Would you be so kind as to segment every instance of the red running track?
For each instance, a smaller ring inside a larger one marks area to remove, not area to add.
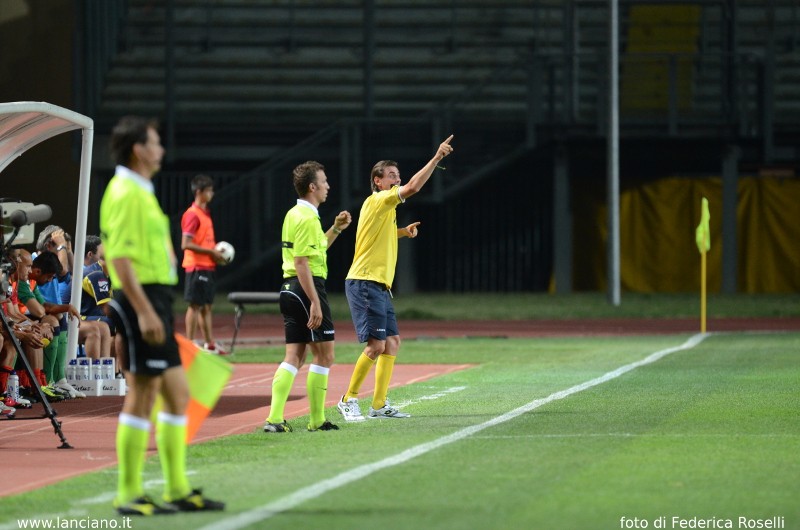
[[[3,479],[0,483],[0,497],[25,492],[87,472],[102,469],[116,464],[115,439],[117,419],[124,398],[108,396],[70,400],[52,405],[62,423],[62,430],[72,449],[57,449],[60,442],[48,418],[22,420],[42,415],[43,407],[39,404],[28,410],[19,410],[15,420],[0,420],[0,447],[3,457]],[[206,441],[218,437],[259,431],[266,417],[275,364],[236,364],[231,378],[216,408],[199,430],[194,443]],[[466,368],[470,365],[408,365],[398,364],[395,368],[392,387],[402,386]],[[331,371],[327,404],[331,407],[346,390],[353,365],[337,365]],[[304,383],[295,385],[285,409],[285,417],[289,419],[308,414]],[[368,378],[364,386],[364,394],[372,394],[374,378]],[[338,413],[334,411],[334,416],[329,418],[335,423],[344,423]],[[305,381],[306,366],[298,374],[298,381]],[[155,444],[151,434],[150,451],[155,453]]]

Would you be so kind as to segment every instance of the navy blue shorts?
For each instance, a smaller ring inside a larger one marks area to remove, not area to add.
[[[87,315],[80,318],[84,321],[99,321],[103,322],[109,326],[110,332],[112,336],[116,334],[116,328],[115,323],[113,319],[107,316],[103,315]]]
[[[395,311],[391,299],[389,290],[385,286],[373,281],[348,279],[345,283],[345,291],[355,329],[359,342],[367,342],[369,337],[373,337],[384,342],[388,336],[399,336],[399,331]]]
[[[285,338],[287,344],[306,344],[314,342],[323,342],[335,340],[334,326],[330,307],[327,297],[325,286],[325,280],[319,277],[313,277],[314,283],[321,306],[322,316],[322,322],[319,328],[312,330],[307,327],[310,314],[310,302],[297,277],[284,278],[281,288],[279,302],[281,312],[284,318]]]

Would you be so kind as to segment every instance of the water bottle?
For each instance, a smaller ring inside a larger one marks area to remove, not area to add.
[[[114,379],[115,374],[114,373],[114,359],[109,357],[101,359],[102,363],[102,379],[106,380],[110,380]]]
[[[6,395],[16,401],[20,399],[19,377],[14,370],[12,371],[9,376],[7,383],[7,388]]]
[[[80,381],[90,381],[91,369],[90,359],[84,357],[79,359],[77,375],[76,379]]]
[[[101,369],[101,363],[100,359],[93,359],[92,364],[92,378],[96,380],[102,379],[103,375]]]
[[[66,369],[66,376],[67,380],[71,381],[75,381],[77,378],[77,359],[71,359],[68,363]]]

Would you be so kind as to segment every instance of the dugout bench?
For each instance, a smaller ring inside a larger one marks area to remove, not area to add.
[[[245,305],[252,304],[278,303],[280,298],[280,292],[230,292],[227,297],[228,301],[235,304],[235,328],[233,337],[230,348],[230,354],[234,354],[234,349],[240,326],[241,321],[244,315]]]

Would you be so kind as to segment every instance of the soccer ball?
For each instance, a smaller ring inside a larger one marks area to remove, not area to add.
[[[215,249],[221,252],[222,255],[228,264],[232,262],[235,256],[235,249],[229,242],[221,241],[216,244]]]

